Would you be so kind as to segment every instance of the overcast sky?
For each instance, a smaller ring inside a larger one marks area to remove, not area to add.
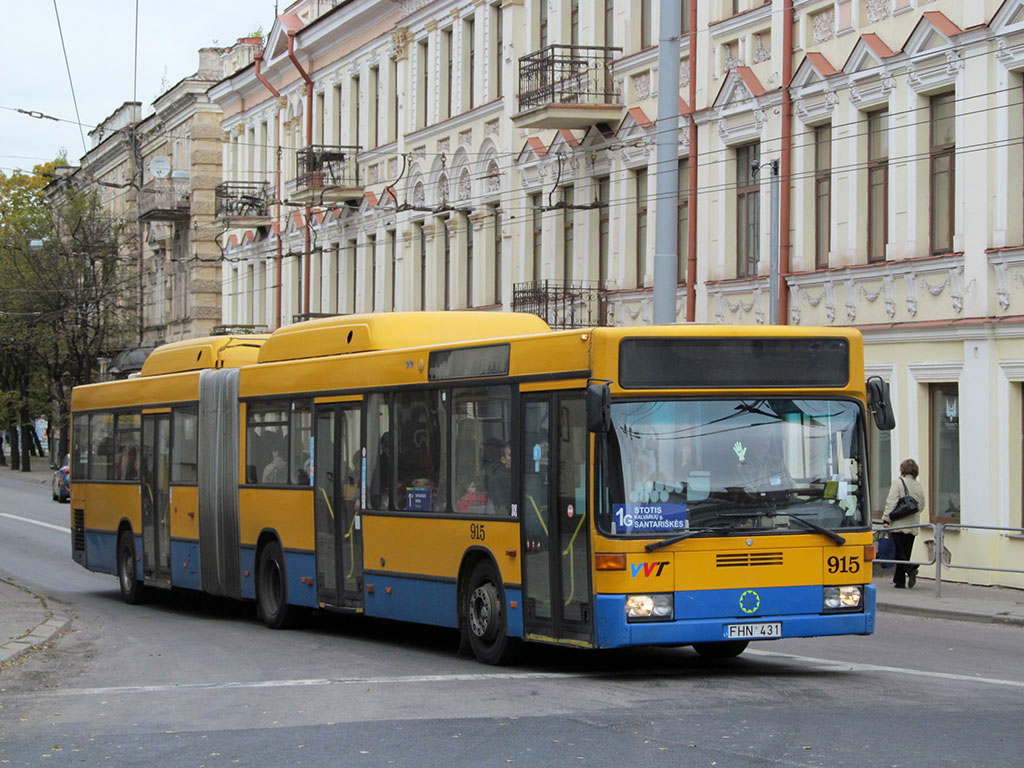
[[[73,166],[84,153],[62,49],[53,0],[0,0],[0,13],[6,31],[0,57],[0,170],[25,169],[56,156],[63,148]],[[147,115],[157,94],[198,69],[198,48],[215,44],[225,46],[261,27],[269,33],[274,13],[274,0],[138,0],[139,11],[137,97]],[[86,144],[90,145],[88,131],[126,101],[132,101],[135,15],[136,0],[56,0]],[[37,119],[18,113],[17,109],[40,112],[68,122]]]

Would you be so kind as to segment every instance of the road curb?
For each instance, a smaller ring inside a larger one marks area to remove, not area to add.
[[[939,608],[932,608],[878,603],[877,607],[880,612],[900,614],[905,615],[980,623],[990,623],[1024,627],[1024,616],[994,614]]]
[[[70,619],[60,615],[51,614],[44,621],[23,635],[0,646],[0,667],[9,663],[50,641],[56,636],[65,631],[70,625]]]

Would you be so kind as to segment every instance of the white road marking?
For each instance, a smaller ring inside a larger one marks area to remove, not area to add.
[[[70,528],[33,519],[7,513],[0,513],[0,517],[8,518],[14,520],[29,523],[48,528],[64,533],[70,533]]]
[[[753,649],[746,651],[745,655],[755,655],[780,659],[788,659],[802,663],[813,664],[826,668],[838,671],[877,672],[964,682],[969,682],[1020,688],[1024,688],[1024,681],[982,677],[934,671],[912,669],[854,662],[842,661],[801,656],[793,654]]]
[[[606,670],[590,672],[507,672],[459,673],[444,675],[420,675],[365,677],[348,677],[213,683],[189,683],[137,686],[120,686],[68,689],[32,694],[48,696],[100,696],[130,694],[323,686],[336,685],[369,685],[466,682],[476,682],[500,680],[517,681],[575,679],[640,676],[686,676],[685,670],[661,670],[610,672]],[[784,660],[790,660],[805,666],[811,665],[834,671],[898,674],[936,679],[1020,688],[1024,688],[1024,681],[1001,679],[833,660],[752,649],[745,654]]]

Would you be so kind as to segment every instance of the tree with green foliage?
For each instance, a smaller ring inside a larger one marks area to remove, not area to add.
[[[53,175],[54,163],[36,167],[32,179],[8,177],[0,182],[11,182],[0,190],[0,211],[4,211],[4,225],[0,229],[0,287],[0,327],[0,338],[4,341],[0,362],[0,389],[19,414],[15,421],[26,424],[25,415],[49,400],[52,452],[59,458],[67,452],[71,389],[95,381],[101,360],[123,346],[133,333],[135,276],[130,257],[124,257],[129,234],[124,223],[111,218],[94,190],[77,188],[73,183],[64,183],[58,193],[47,197],[42,189]],[[25,470],[29,459],[23,443],[19,465]]]

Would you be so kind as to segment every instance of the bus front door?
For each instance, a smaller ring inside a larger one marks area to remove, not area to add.
[[[318,601],[327,606],[358,608],[362,605],[362,550],[360,517],[361,459],[360,408],[358,404],[329,404],[317,406],[312,474],[315,494],[315,537]]]
[[[589,528],[586,481],[588,434],[585,427],[584,399],[576,393],[523,395],[520,516],[524,567],[524,630],[527,637],[585,644],[592,643],[592,613],[589,556]]]
[[[140,470],[143,574],[147,584],[167,588],[171,587],[169,454],[170,450],[170,413],[144,414],[142,418],[142,460]]]

